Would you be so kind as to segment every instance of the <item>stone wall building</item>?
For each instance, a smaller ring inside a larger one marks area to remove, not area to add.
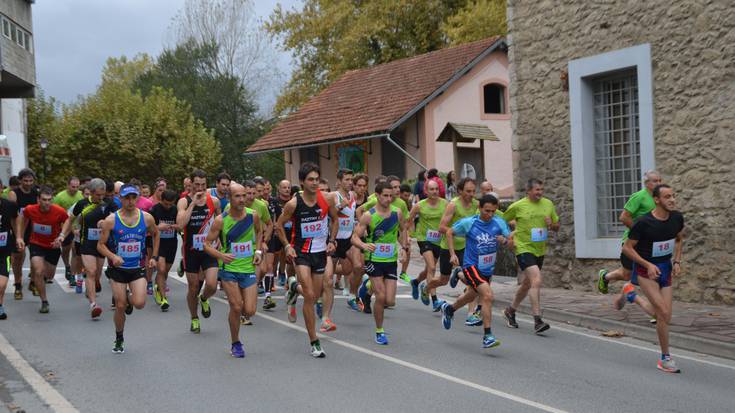
[[[687,227],[681,277],[674,282],[674,296],[684,301],[735,304],[735,242],[730,229],[735,221],[735,203],[730,192],[735,172],[735,8],[730,0],[620,1],[613,2],[508,0],[510,80],[510,110],[512,116],[515,186],[520,196],[525,181],[532,176],[546,181],[546,195],[556,203],[563,227],[552,242],[544,269],[548,285],[591,289],[598,268],[617,268],[622,226],[616,222],[626,198],[641,186],[641,173],[655,168],[676,191],[679,209],[684,213]]]

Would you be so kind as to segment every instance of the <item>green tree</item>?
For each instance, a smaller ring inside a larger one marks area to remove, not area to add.
[[[453,15],[448,17],[442,29],[446,34],[452,45],[456,45],[479,40],[496,35],[505,35],[507,31],[506,16],[506,0],[472,0],[463,8]]]

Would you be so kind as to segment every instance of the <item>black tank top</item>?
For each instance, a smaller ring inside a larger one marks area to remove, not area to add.
[[[297,205],[292,217],[293,228],[291,244],[298,253],[306,253],[321,252],[326,250],[326,243],[329,232],[328,223],[328,214],[329,206],[321,191],[317,191],[317,202],[312,206],[308,206],[305,202],[300,192],[295,195],[297,201]]]
[[[209,202],[207,202],[201,206],[194,206],[189,220],[185,228],[185,234],[184,241],[186,248],[199,250],[203,250],[203,238],[205,238],[214,217],[214,211],[210,211]],[[187,207],[192,201],[191,197],[187,195]],[[195,243],[195,235],[197,239]]]
[[[38,197],[38,189],[34,186],[30,192],[26,193],[22,191],[20,187],[14,190],[17,198],[17,205],[20,212],[29,205],[36,204]]]

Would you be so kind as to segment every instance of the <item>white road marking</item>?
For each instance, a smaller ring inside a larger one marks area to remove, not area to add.
[[[34,369],[6,339],[1,333],[0,336],[0,352],[18,372],[23,378],[33,389],[36,393],[53,411],[58,412],[67,413],[78,412],[78,410],[52,386]]]
[[[319,338],[352,350],[405,367],[427,374],[458,384],[463,385],[481,391],[547,412],[558,413],[566,413],[566,411],[562,410],[489,387],[485,386],[469,381],[435,370],[431,369],[387,355],[376,352],[344,341],[320,334],[317,334]],[[256,312],[255,315],[284,326],[301,332],[306,334],[306,329],[304,328],[272,316]],[[227,300],[214,296],[210,299],[227,304]],[[180,282],[186,284],[186,279],[174,278]]]

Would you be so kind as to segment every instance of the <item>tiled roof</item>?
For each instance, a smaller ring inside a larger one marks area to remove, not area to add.
[[[444,49],[363,69],[349,71],[319,94],[311,99],[297,111],[289,115],[268,133],[248,148],[247,153],[323,143],[359,136],[373,135],[386,132],[405,115],[415,108],[434,92],[451,80],[455,75],[492,46],[502,41],[502,37],[493,37],[471,43]]]
[[[486,125],[448,122],[437,139],[437,141],[444,142],[452,142],[452,136],[456,137],[457,141],[471,143],[478,139],[492,141],[500,141],[497,137]]]

